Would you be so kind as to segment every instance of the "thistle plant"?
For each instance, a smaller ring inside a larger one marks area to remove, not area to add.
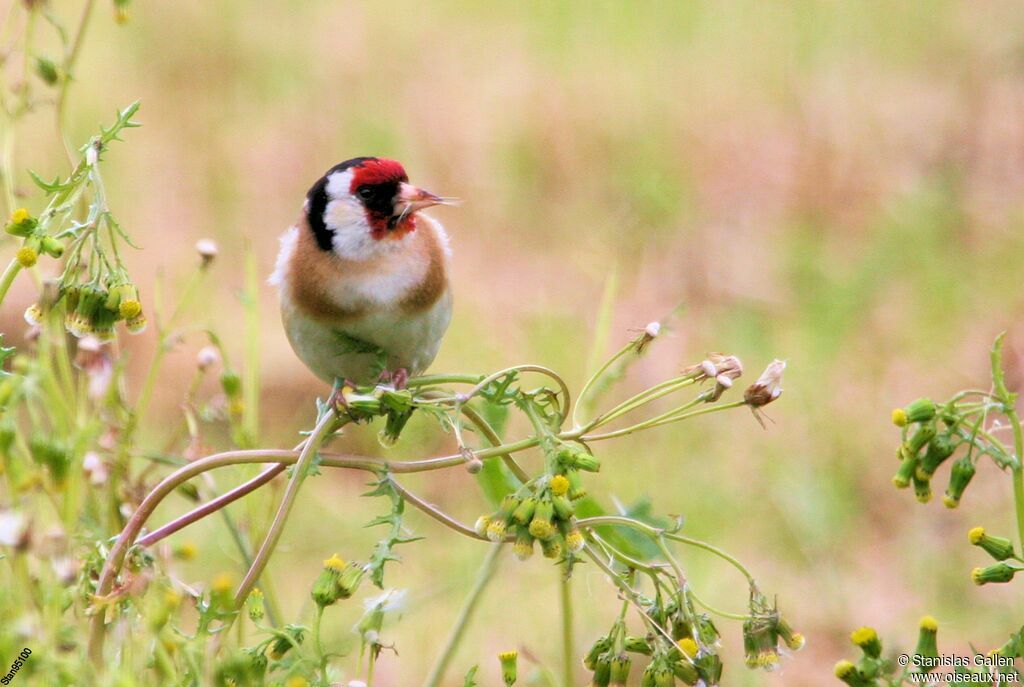
[[[1012,484],[1017,546],[1011,538],[992,533],[981,524],[970,529],[964,538],[989,562],[968,572],[971,580],[978,585],[1010,583],[1024,567],[1018,548],[1024,540],[1024,467],[1020,461],[1024,451],[1024,436],[1016,407],[1017,394],[1008,390],[1002,361],[1003,333],[995,341],[990,353],[991,381],[990,389],[964,389],[940,403],[924,397],[892,411],[892,421],[901,431],[901,441],[896,452],[899,464],[892,481],[899,490],[912,486],[918,502],[927,503],[932,497],[931,481],[948,466],[947,484],[942,501],[947,508],[958,508],[982,463],[991,463],[1009,477]],[[961,681],[976,684],[998,684],[1020,681],[1021,676],[1013,663],[1024,655],[1023,628],[1012,634],[1006,642],[988,652],[986,660],[970,661],[967,666],[942,664],[937,646],[938,622],[927,615],[920,620],[918,641],[913,653],[902,654],[903,661],[883,655],[881,642],[874,628],[863,627],[851,633],[851,640],[862,652],[857,662],[841,660],[834,671],[839,679],[854,687],[920,684],[937,670],[955,673]]]

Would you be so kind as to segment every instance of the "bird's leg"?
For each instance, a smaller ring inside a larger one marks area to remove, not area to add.
[[[379,378],[379,382],[387,384],[388,382],[397,390],[405,389],[408,383],[409,375],[407,368],[402,367],[391,371],[387,370],[382,371]]]
[[[348,414],[349,404],[345,396],[346,390],[356,389],[356,384],[350,380],[346,379],[336,379],[330,396],[328,402],[329,406],[343,413]]]

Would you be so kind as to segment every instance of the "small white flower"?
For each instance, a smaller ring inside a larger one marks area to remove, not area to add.
[[[13,547],[17,547],[24,544],[28,529],[28,525],[27,521],[22,514],[14,511],[0,511],[0,545]]]
[[[68,585],[75,581],[79,570],[79,565],[77,561],[72,558],[66,557],[56,557],[51,562],[51,566],[59,581],[64,585]]]
[[[204,264],[207,264],[217,256],[218,252],[218,244],[213,240],[208,238],[204,238],[197,241],[195,248],[202,260]]]
[[[105,483],[109,475],[109,468],[98,453],[89,450],[83,458],[83,469],[90,479],[90,482],[94,485],[101,485]]]
[[[197,358],[197,364],[200,370],[205,370],[219,362],[220,356],[218,349],[214,346],[205,346],[198,351]]]

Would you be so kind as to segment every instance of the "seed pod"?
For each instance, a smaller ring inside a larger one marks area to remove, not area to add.
[[[42,252],[54,258],[61,258],[65,249],[64,243],[57,239],[51,236],[43,236],[40,242],[40,248]]]
[[[921,620],[919,626],[919,636],[915,654],[923,657],[938,658],[937,639],[937,634],[938,626],[936,620],[931,616],[924,616]],[[923,672],[928,672],[929,668],[922,668]]]
[[[519,560],[524,561],[530,558],[534,552],[534,539],[525,528],[518,528],[515,542],[513,545],[513,552]]]
[[[926,503],[930,501],[932,497],[932,491],[930,485],[930,481],[926,479],[921,479],[915,474],[912,479],[915,495],[917,499],[920,503]]]
[[[516,651],[506,651],[499,654],[499,660],[501,665],[502,675],[504,683],[507,687],[511,687],[517,681],[517,659],[518,655]]]
[[[543,541],[553,538],[557,531],[552,522],[554,511],[554,507],[551,501],[547,499],[542,499],[537,505],[532,519],[529,526],[529,531],[532,536]]]
[[[672,664],[672,669],[674,676],[683,682],[688,685],[696,685],[700,677],[696,666],[687,659],[683,659]]]
[[[560,520],[567,521],[573,516],[575,509],[571,502],[566,496],[552,496],[552,502],[555,514]]]
[[[936,436],[936,427],[934,423],[928,423],[920,426],[910,438],[907,443],[909,451],[915,455]]]
[[[896,473],[892,479],[892,483],[897,489],[906,489],[910,484],[911,479],[914,475],[919,460],[916,454],[910,451],[904,445],[903,452],[903,459]]]
[[[1005,583],[1011,581],[1020,568],[1020,565],[1014,565],[1007,561],[1003,561],[983,568],[981,567],[974,568],[971,575],[974,583],[979,586],[991,583]]]
[[[36,57],[36,73],[46,84],[52,86],[56,84],[60,78],[58,70],[54,62],[46,57]]]
[[[560,559],[564,552],[562,544],[557,538],[552,538],[547,540],[541,540],[542,553],[545,558],[552,559]]]
[[[611,659],[610,668],[610,687],[625,687],[630,673],[632,662],[631,658],[624,654],[619,654]]]
[[[914,401],[905,407],[908,422],[913,423],[927,422],[934,418],[936,413],[936,404],[928,398],[923,397]]]
[[[647,637],[635,637],[627,636],[624,641],[624,650],[645,655],[651,655],[653,650]]]
[[[985,551],[997,561],[1005,560],[1014,556],[1014,552],[1013,543],[1009,539],[1002,537],[988,535],[982,527],[974,527],[969,532],[969,540],[971,544],[977,546]]]
[[[951,470],[949,483],[946,490],[943,501],[947,508],[957,508],[964,492],[974,475],[976,471],[975,465],[969,456],[965,456],[954,462]]]
[[[597,639],[583,659],[583,664],[586,669],[590,671],[594,671],[597,662],[601,654],[605,653],[611,648],[611,640],[609,636],[604,636]]]
[[[608,657],[597,658],[591,680],[590,687],[608,687],[610,682],[611,661]]]
[[[930,479],[940,465],[954,453],[956,447],[948,435],[938,435],[929,442],[926,450],[917,467],[916,473],[920,479]]]
[[[527,496],[516,508],[512,514],[512,519],[518,523],[524,525],[529,524],[533,517],[539,500],[534,496]]]

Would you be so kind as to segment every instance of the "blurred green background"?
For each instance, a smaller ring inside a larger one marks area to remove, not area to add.
[[[576,2],[261,2],[183,0],[134,4],[126,27],[102,12],[92,24],[69,105],[72,140],[83,141],[117,109],[140,97],[142,123],[104,157],[111,206],[145,249],[128,259],[150,308],[157,274],[173,287],[193,269],[195,240],[211,236],[222,246],[211,289],[191,318],[213,326],[239,354],[244,246],[251,243],[264,276],[271,271],[279,234],[296,218],[308,185],[336,162],[359,154],[402,160],[414,183],[466,202],[434,212],[453,237],[456,315],[433,371],[486,372],[516,363],[537,362],[562,371],[577,390],[586,376],[602,292],[616,280],[610,351],[643,325],[683,306],[667,332],[616,395],[656,382],[713,350],[739,355],[751,382],[773,356],[789,360],[784,391],[765,432],[743,409],[601,445],[605,468],[590,483],[626,503],[650,494],[657,511],[685,515],[687,533],[714,542],[743,559],[809,642],[776,676],[745,670],[738,622],[723,621],[728,685],[823,685],[837,659],[853,653],[845,636],[864,623],[909,646],[921,614],[936,615],[944,651],[998,646],[1021,622],[1018,590],[971,585],[969,572],[984,556],[966,543],[969,526],[1011,533],[1009,480],[986,464],[957,511],[946,511],[938,499],[924,507],[889,485],[898,437],[888,411],[922,394],[942,399],[960,387],[986,385],[988,347],[998,331],[1010,328],[1010,384],[1019,388],[1024,313],[1024,7],[1015,2]],[[413,512],[407,522],[427,540],[404,547],[405,562],[390,569],[389,584],[411,590],[403,621],[388,631],[401,657],[384,655],[379,684],[416,684],[432,661],[486,550]],[[363,475],[332,472],[309,482],[269,570],[289,616],[309,607],[308,589],[324,557],[365,558],[377,533],[361,526],[386,504],[361,498]],[[540,558],[523,565],[509,558],[491,587],[449,676],[451,685],[475,662],[489,685],[499,681],[494,653],[519,645],[553,667],[558,661],[556,571]],[[278,322],[275,293],[265,285],[262,294],[263,445],[289,446],[313,418],[313,397],[328,392],[292,355]],[[174,425],[200,340],[194,336],[174,350],[145,428],[147,444],[159,448]],[[613,621],[615,591],[591,566],[582,566],[575,577],[580,651]],[[408,480],[410,488],[469,522],[486,508],[469,475],[457,470]],[[197,584],[240,564],[218,518],[174,537],[198,544],[200,555],[179,573]],[[723,608],[740,611],[747,601],[743,580],[712,558],[682,551],[693,588]],[[16,151],[17,162],[50,177],[63,169],[48,114],[29,119]],[[419,424],[395,451],[404,458],[451,451],[450,438]],[[0,323],[3,331],[20,331],[19,314],[35,297],[29,280],[20,281]],[[354,604],[328,612],[328,637],[344,638],[362,610]],[[131,373],[142,375],[154,343],[151,334],[127,341]],[[233,508],[264,523],[274,505],[266,493]],[[374,429],[356,429],[343,448],[378,452]],[[81,3],[53,2],[70,20]],[[187,507],[172,499],[158,522]],[[242,477],[218,475],[224,489]]]

